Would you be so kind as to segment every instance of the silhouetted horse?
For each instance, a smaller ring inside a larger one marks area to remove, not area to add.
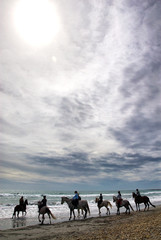
[[[23,205],[17,205],[15,206],[12,218],[15,216],[16,218],[16,211],[17,213],[17,217],[19,217],[19,213],[21,210],[23,216],[24,211],[26,216],[27,211],[26,213],[26,205],[28,205],[28,200],[26,199]]]
[[[136,206],[136,211],[138,211],[138,208],[140,212],[140,204],[143,203],[144,203],[145,206],[144,211],[145,211],[148,206],[148,209],[146,210],[149,210],[149,204],[154,207],[156,206],[154,205],[150,202],[149,197],[145,196],[137,196],[133,191],[132,195],[134,199]]]

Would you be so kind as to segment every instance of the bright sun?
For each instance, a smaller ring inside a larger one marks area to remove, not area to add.
[[[60,27],[58,14],[53,4],[48,0],[19,0],[16,6],[14,14],[14,22],[17,30],[23,39],[32,45],[40,46],[43,45],[50,43],[57,33]]]

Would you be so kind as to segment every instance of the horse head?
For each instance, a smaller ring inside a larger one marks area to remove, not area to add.
[[[137,197],[136,196],[135,192],[132,192],[132,193],[133,198]]]
[[[98,203],[98,200],[100,199],[96,198],[95,201],[95,203]]]
[[[113,202],[116,202],[117,199],[116,196],[113,196]]]
[[[63,204],[65,200],[65,197],[61,197],[61,204]]]
[[[26,198],[25,203],[27,206],[28,204],[28,200]]]

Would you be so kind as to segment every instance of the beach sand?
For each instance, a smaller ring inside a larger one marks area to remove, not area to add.
[[[42,240],[53,240],[57,239],[64,240],[85,240],[89,239],[94,240],[106,240],[104,239],[111,240],[144,240],[148,239],[153,240],[161,240],[161,206],[157,206],[156,208],[150,208],[150,210],[145,212],[144,211],[138,212],[133,212],[129,215],[124,214],[122,209],[121,215],[113,215],[109,216],[97,217],[88,218],[84,220],[78,220],[65,222],[40,225],[29,226],[15,229],[5,230],[0,231],[0,238],[1,240],[5,239],[26,240],[30,239],[35,240],[37,239]],[[46,218],[46,222],[48,222],[47,217]]]

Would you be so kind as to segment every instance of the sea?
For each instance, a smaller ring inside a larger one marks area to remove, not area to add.
[[[67,203],[61,204],[61,197],[65,196],[69,198],[72,198],[74,194],[72,191],[66,191],[62,192],[56,191],[45,191],[47,192],[29,191],[20,192],[12,191],[0,191],[0,230],[10,229],[17,228],[34,225],[39,225],[38,216],[38,204],[37,206],[38,201],[42,200],[44,194],[46,195],[47,201],[47,205],[50,209],[52,213],[56,216],[56,220],[52,218],[52,224],[59,222],[69,221],[69,209]],[[100,196],[100,191],[80,191],[79,193],[82,199],[83,200],[87,200],[88,202],[91,214],[86,217],[98,217],[98,210],[97,203],[95,203],[95,198]],[[152,204],[156,205],[161,205],[161,189],[145,189],[140,191],[141,195],[144,195],[149,197]],[[19,200],[21,196],[28,200],[27,211],[26,217],[21,211],[18,218],[12,218],[14,207],[19,204]],[[110,209],[111,214],[116,214],[117,209],[116,208],[115,203],[113,203],[113,195],[117,196],[117,191],[102,191],[103,199],[109,201],[112,205],[112,209]],[[127,199],[131,204],[135,211],[136,209],[135,204],[132,195],[133,190],[123,190],[121,192],[123,199]],[[101,210],[101,216],[106,216],[106,209],[104,206]],[[46,214],[44,224],[49,224],[49,220]],[[144,208],[144,204],[140,204],[141,210],[145,209]],[[121,213],[125,212],[125,208],[120,208]],[[78,212],[75,209],[76,217]],[[83,216],[80,217],[83,219]]]

